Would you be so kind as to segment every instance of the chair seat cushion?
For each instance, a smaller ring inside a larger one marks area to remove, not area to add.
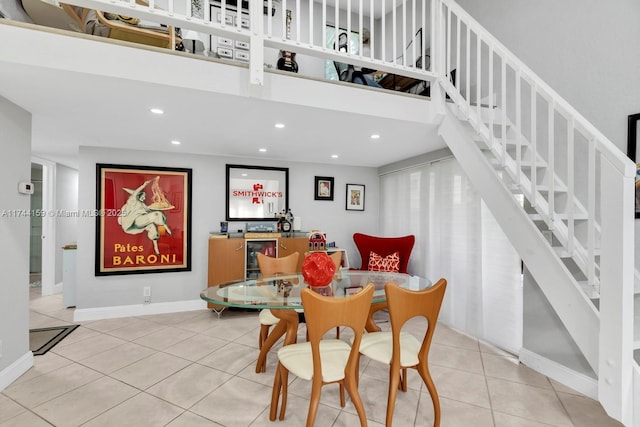
[[[328,382],[337,381],[344,378],[345,374],[344,370],[350,353],[351,347],[347,342],[337,339],[324,339],[320,341],[320,347],[323,382]],[[278,357],[281,363],[293,374],[305,380],[311,380],[313,376],[313,366],[311,345],[308,341],[303,343],[292,344],[281,347],[278,351]]]
[[[391,363],[393,345],[392,340],[392,332],[389,331],[385,332],[376,332],[368,333],[363,335],[360,347],[360,353],[374,360],[387,364]],[[421,342],[412,335],[402,331],[400,334],[401,359],[400,361],[401,367],[410,367],[418,364],[418,352],[421,346]]]
[[[267,325],[271,326],[277,324],[280,319],[275,316],[272,314],[270,309],[264,309],[259,312],[259,321],[261,325]],[[298,313],[303,313],[303,309],[296,309],[294,310]]]

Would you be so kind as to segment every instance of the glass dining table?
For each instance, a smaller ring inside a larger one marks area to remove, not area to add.
[[[337,298],[343,298],[358,292],[369,283],[374,284],[375,288],[370,313],[366,327],[369,332],[379,330],[373,319],[373,313],[385,307],[386,301],[384,286],[387,282],[392,282],[403,288],[414,290],[423,290],[433,285],[428,279],[401,273],[352,270],[343,269],[336,272],[331,283],[325,287],[311,287],[306,283],[302,274],[282,275],[227,282],[209,287],[201,292],[200,297],[207,302],[222,306],[242,308],[269,309],[280,321],[273,327],[261,349],[256,366],[256,373],[264,372],[267,354],[273,345],[284,335],[284,346],[296,342],[299,319],[297,309],[303,308],[300,296],[301,290],[308,287],[320,294]]]

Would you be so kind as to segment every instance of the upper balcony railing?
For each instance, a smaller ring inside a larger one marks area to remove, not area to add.
[[[278,68],[285,71],[295,71],[302,76],[339,80],[340,65],[376,70],[373,80],[378,81],[388,74],[384,87],[428,95],[427,89],[436,78],[430,55],[436,28],[433,22],[435,3],[431,0],[323,0],[316,2],[295,0],[186,0],[67,0],[64,4],[82,8],[81,26],[89,33],[96,26],[86,25],[86,10],[99,10],[104,15],[117,19],[117,15],[135,18],[141,23],[175,27],[187,50],[198,45],[205,55],[249,65],[251,84],[262,85],[264,68]],[[370,41],[367,49],[365,37],[368,32]],[[347,41],[340,44],[336,39]]]

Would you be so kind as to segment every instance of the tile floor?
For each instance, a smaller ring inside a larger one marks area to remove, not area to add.
[[[220,320],[211,310],[86,322],[45,355],[34,357],[34,366],[0,394],[0,426],[190,426],[303,426],[308,408],[309,383],[292,377],[285,421],[270,422],[268,418],[272,383],[276,360],[274,351],[270,354],[266,373],[256,374],[254,370],[257,354],[258,321],[255,313],[225,312]],[[528,426],[621,426],[618,422],[608,418],[599,404],[519,364],[515,357],[439,324],[431,353],[431,370],[440,395],[443,426]],[[432,426],[433,414],[430,396],[414,372],[409,378],[409,391],[398,395],[394,419],[395,426]],[[363,358],[360,388],[370,426],[384,426],[387,389],[387,369]],[[40,288],[31,288],[30,328],[71,324],[74,310],[62,308],[62,295],[40,297]],[[354,426],[359,424],[353,407],[349,401],[344,409],[339,406],[337,386],[325,386],[316,426]],[[381,326],[386,329],[389,324],[381,317]],[[304,340],[304,325],[299,333]]]

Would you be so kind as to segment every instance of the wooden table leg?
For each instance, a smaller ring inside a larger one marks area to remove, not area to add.
[[[285,337],[283,345],[288,345],[297,342],[298,320],[298,314],[295,310],[285,309],[280,310],[272,309],[271,311],[274,316],[281,320],[274,326],[264,342],[260,351],[256,365],[256,373],[266,372],[266,359],[269,351],[282,335],[285,335]]]

